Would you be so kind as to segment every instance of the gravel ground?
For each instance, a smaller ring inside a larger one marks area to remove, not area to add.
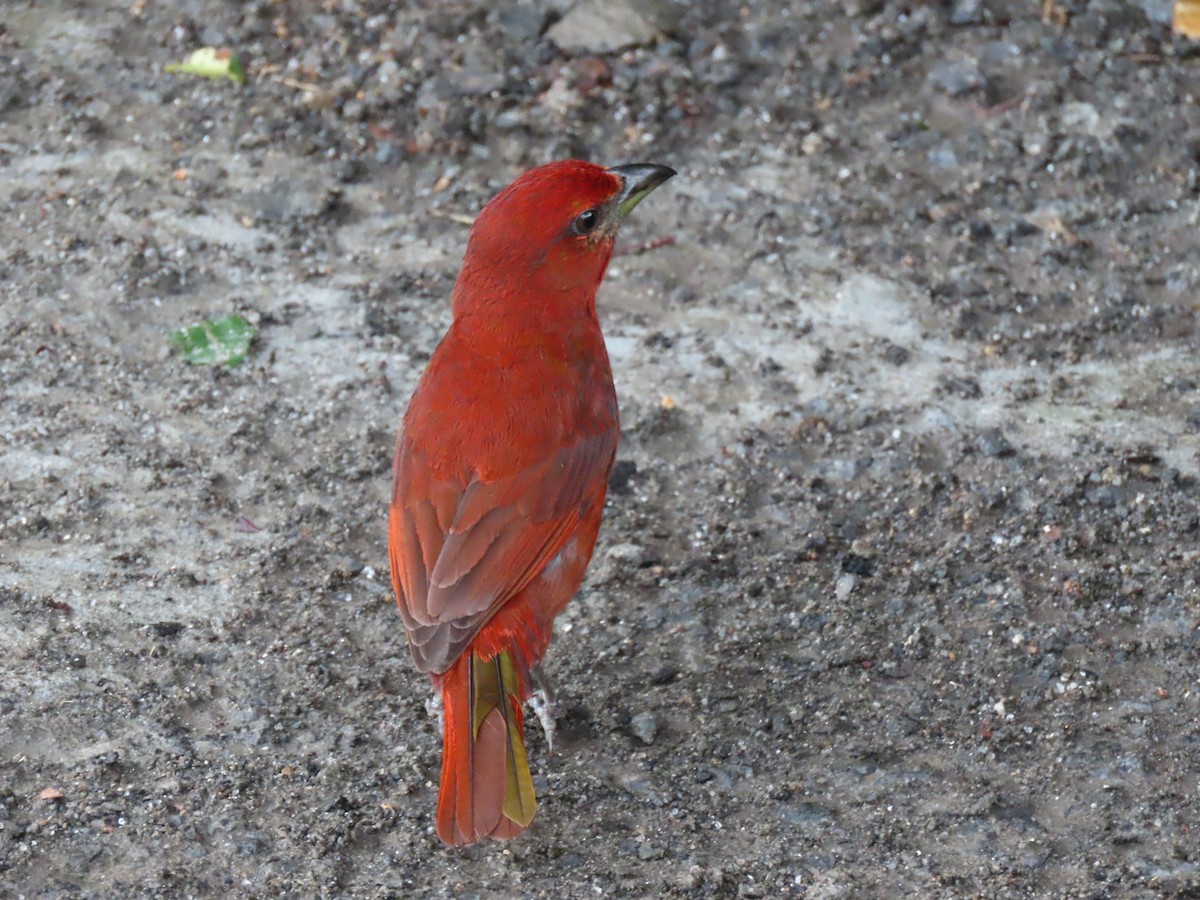
[[[0,9],[0,892],[15,897],[1200,897],[1200,365],[1197,46],[1170,36],[1158,0],[1069,0],[1044,11],[1036,0],[618,3],[329,0],[12,2]],[[600,299],[626,426],[596,561],[547,658],[566,708],[554,754],[528,730],[541,809],[522,840],[448,852],[431,828],[441,744],[389,593],[384,532],[392,439],[409,392],[441,332],[469,221],[490,195],[525,167],[566,156],[672,164],[681,173],[632,216]],[[237,311],[260,329],[248,362],[232,370],[190,366],[168,345],[170,329]],[[162,72],[201,45],[234,46],[248,62],[246,87]]]

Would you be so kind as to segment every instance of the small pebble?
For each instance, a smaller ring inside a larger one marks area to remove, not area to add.
[[[664,854],[663,848],[646,843],[643,843],[638,846],[638,855],[639,859],[646,861],[658,859],[662,858]]]
[[[844,573],[838,577],[835,583],[835,595],[839,601],[844,601],[849,597],[857,583],[857,576],[849,573]]]
[[[999,429],[991,429],[981,434],[977,440],[977,447],[984,456],[991,457],[1006,457],[1015,455],[1015,450]]]
[[[983,20],[982,10],[980,0],[956,0],[950,11],[949,20],[952,25],[961,26],[980,24]]]
[[[657,735],[658,729],[658,723],[656,717],[649,713],[639,713],[633,717],[630,724],[632,733],[645,744],[649,745],[653,743]]]
[[[950,96],[960,96],[982,87],[984,82],[979,70],[977,61],[973,59],[946,59],[935,64],[930,70],[928,80],[932,85]]]
[[[646,558],[645,549],[636,543],[626,542],[611,546],[606,552],[606,556],[613,561],[621,563],[631,568],[637,568]]]
[[[628,1],[606,2],[584,0],[548,30],[547,36],[560,47],[567,50],[597,54],[612,53],[630,47],[649,44],[659,36],[657,28],[643,13],[639,5]]]

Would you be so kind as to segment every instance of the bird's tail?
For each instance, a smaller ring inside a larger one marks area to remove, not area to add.
[[[485,838],[510,839],[525,831],[535,816],[536,800],[523,739],[523,718],[524,680],[509,651],[502,652],[487,660],[468,649],[441,678],[444,708],[443,762],[437,814],[437,830],[442,841],[453,846],[468,845]]]

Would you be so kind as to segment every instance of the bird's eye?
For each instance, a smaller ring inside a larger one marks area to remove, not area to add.
[[[599,210],[593,208],[581,213],[574,221],[572,225],[572,230],[579,235],[587,235],[594,231],[600,220]]]

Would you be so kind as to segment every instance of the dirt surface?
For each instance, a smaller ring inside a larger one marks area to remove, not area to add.
[[[16,3],[0,9],[0,892],[4,897],[1128,897],[1200,895],[1200,461],[1197,48],[1168,34],[1163,2],[1011,2],[666,2],[594,17],[589,3],[173,2]],[[569,155],[671,164],[681,173],[631,216],[600,300],[623,410],[624,436],[596,560],[547,657],[566,710],[552,756],[535,724],[528,731],[541,805],[535,826],[519,841],[448,852],[431,829],[441,745],[388,588],[384,527],[393,434],[412,386],[448,320],[448,297],[471,218],[519,170]],[[233,371],[190,366],[168,345],[170,329],[236,311],[259,326],[250,359]],[[246,87],[163,73],[163,66],[206,44],[237,47],[249,66]]]

